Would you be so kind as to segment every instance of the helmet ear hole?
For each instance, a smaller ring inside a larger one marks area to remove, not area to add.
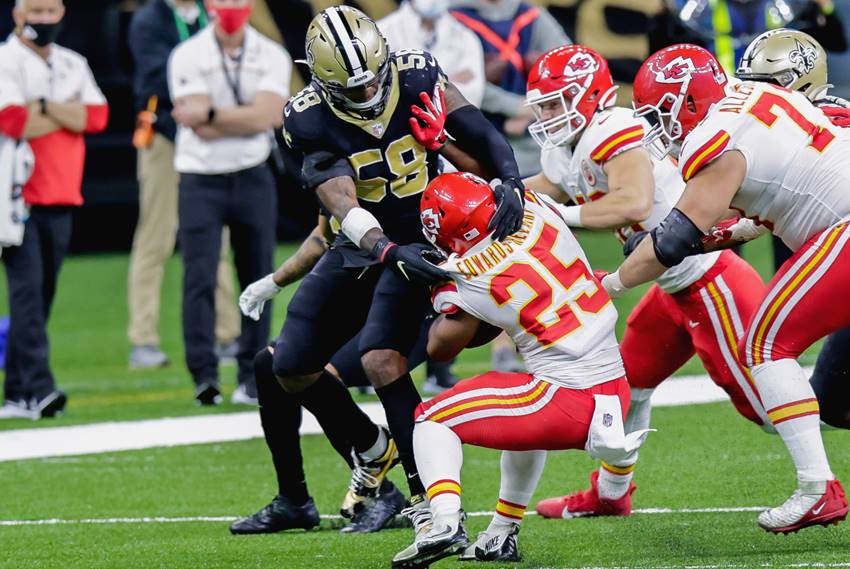
[[[697,109],[695,101],[692,95],[688,94],[686,101],[687,107],[689,112],[693,113],[697,113]]]

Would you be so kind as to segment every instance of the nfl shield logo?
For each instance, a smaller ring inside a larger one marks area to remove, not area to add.
[[[604,413],[603,415],[602,422],[605,427],[611,427],[613,423],[613,417],[612,415],[608,413]]]
[[[382,124],[380,123],[376,123],[371,126],[373,132],[375,136],[380,137],[382,136],[384,128]]]

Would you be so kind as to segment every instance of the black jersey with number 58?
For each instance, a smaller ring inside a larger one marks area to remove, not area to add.
[[[435,59],[429,53],[417,50],[404,50],[391,54],[391,89],[384,112],[374,120],[364,120],[334,108],[314,86],[307,86],[286,104],[283,134],[288,145],[304,154],[303,180],[312,189],[329,179],[342,175],[350,175],[355,182],[359,204],[376,216],[388,237],[401,244],[423,241],[419,218],[420,195],[430,180],[437,175],[438,154],[426,150],[410,133],[410,105],[421,104],[419,93],[425,92],[432,96],[438,84],[445,86],[445,77]]]

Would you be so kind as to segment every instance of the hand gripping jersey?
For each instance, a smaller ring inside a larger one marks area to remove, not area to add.
[[[619,107],[614,107],[596,114],[581,136],[580,140],[572,151],[566,146],[545,148],[541,155],[543,173],[551,182],[559,185],[575,203],[580,204],[600,198],[609,192],[608,178],[603,169],[605,162],[624,152],[641,146],[644,133],[648,126],[644,119],[634,117],[631,110]],[[654,168],[655,192],[650,216],[644,222],[614,231],[622,242],[636,231],[649,231],[658,225],[672,209],[683,192],[685,185],[678,174],[675,163],[671,158],[657,160],[652,157]],[[682,263],[669,269],[656,280],[665,292],[673,293],[685,288],[702,277],[715,262],[719,252],[685,258]]]
[[[544,203],[544,198],[529,192],[521,231],[502,242],[483,241],[461,257],[453,256],[441,266],[452,274],[455,286],[442,287],[434,299],[437,310],[446,303],[455,305],[481,320],[503,329],[510,335],[524,359],[529,372],[538,378],[574,389],[583,389],[625,376],[614,329],[618,314],[610,299],[593,276],[583,250],[553,207]]]
[[[687,137],[682,148],[679,165],[683,178],[687,181],[724,152],[738,149],[747,160],[747,172],[741,187],[732,199],[731,206],[758,223],[763,224],[795,251],[817,233],[850,216],[850,132],[832,125],[827,117],[804,96],[766,83],[744,82],[736,86],[731,94],[717,103]]]
[[[426,150],[411,134],[408,119],[412,116],[409,109],[412,104],[420,105],[419,92],[433,94],[437,85],[445,86],[445,76],[432,56],[420,50],[406,50],[391,53],[392,85],[386,108],[382,114],[373,120],[363,120],[330,105],[316,87],[308,86],[290,100],[284,110],[284,138],[290,147],[304,154],[302,179],[311,190],[335,176],[349,176],[354,179],[360,206],[368,210],[379,220],[385,233],[393,240],[401,244],[424,242],[419,217],[420,196],[430,179],[437,175],[437,154]],[[363,253],[363,264],[369,264],[368,254]]]

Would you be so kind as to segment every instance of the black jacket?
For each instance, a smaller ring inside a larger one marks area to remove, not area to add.
[[[146,108],[148,100],[153,94],[158,96],[157,119],[154,129],[173,141],[176,134],[176,124],[171,115],[173,107],[169,95],[167,76],[167,63],[172,50],[180,43],[180,39],[172,10],[165,0],[152,0],[134,13],[130,26],[128,42],[135,64],[133,87],[137,111]],[[190,33],[196,32],[200,23],[189,27]]]

